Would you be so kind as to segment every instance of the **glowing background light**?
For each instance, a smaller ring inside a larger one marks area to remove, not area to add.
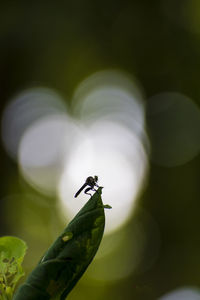
[[[70,118],[63,114],[52,115],[43,118],[34,123],[27,129],[22,137],[19,149],[19,158],[18,160],[21,172],[27,181],[36,188],[47,194],[56,194],[59,179],[63,169],[63,164],[66,156],[68,156],[71,148],[65,146],[71,143],[73,146],[73,136],[79,136],[79,131],[77,126],[70,121]]]
[[[116,229],[121,226],[132,212],[134,201],[143,181],[146,169],[147,159],[142,144],[126,127],[112,122],[105,122],[101,121],[93,124],[88,130],[89,137],[84,141],[80,141],[80,145],[72,154],[70,161],[66,166],[66,172],[64,172],[61,182],[60,190],[62,202],[67,208],[65,211],[72,217],[85,202],[85,195],[81,194],[76,200],[73,199],[74,191],[78,190],[80,184],[84,183],[85,178],[90,174],[99,176],[99,181],[100,185],[104,186],[103,195],[104,202],[110,204],[114,210],[112,213],[105,211],[108,215],[106,227],[108,231]],[[68,193],[71,189],[71,195]]]
[[[56,92],[51,89],[41,87],[28,89],[18,95],[10,101],[5,110],[2,119],[2,138],[6,149],[10,156],[14,159],[16,159],[18,151],[19,144],[22,137],[25,131],[32,123],[41,118],[48,115],[57,113],[66,112],[66,107],[63,100]]]
[[[103,197],[104,203],[110,204],[113,208],[112,212],[106,211],[109,215],[107,219],[106,229],[106,233],[113,231],[117,229],[128,221],[133,211],[134,205],[139,192],[143,187],[148,166],[146,150],[143,143],[144,141],[148,144],[144,128],[144,106],[141,94],[136,86],[126,74],[112,71],[102,71],[95,74],[85,80],[77,89],[74,96],[72,110],[76,116],[80,119],[85,128],[86,135],[84,139],[77,142],[77,147],[73,149],[70,159],[66,163],[60,183],[59,191],[61,202],[61,209],[63,213],[72,217],[85,202],[86,197],[83,193],[74,200],[73,196],[89,175],[99,175],[99,185],[106,187],[103,191]]]
[[[113,207],[112,213],[107,211],[108,216],[106,226],[106,233],[116,231],[129,220],[132,214],[138,194],[144,186],[148,167],[147,149],[148,141],[145,131],[145,110],[141,92],[136,82],[125,73],[117,71],[108,70],[95,73],[83,81],[77,88],[72,99],[71,116],[67,110],[65,101],[58,96],[57,92],[44,88],[38,88],[27,90],[22,93],[7,106],[4,113],[2,134],[5,146],[9,154],[18,158],[19,169],[24,179],[33,187],[43,193],[58,196],[60,212],[66,218],[71,219],[89,198],[83,192],[78,198],[74,199],[74,195],[88,176],[99,175],[99,185],[106,187],[103,191],[103,201]]]
[[[184,287],[186,288],[178,289],[169,293],[165,295],[158,299],[161,300],[200,300],[200,293],[199,289],[195,288],[188,288]]]
[[[73,108],[74,114],[78,116],[83,121],[87,122],[92,122],[99,118],[112,120],[130,127],[134,132],[134,133],[139,135],[144,129],[144,106],[142,94],[135,83],[130,79],[126,73],[115,71],[102,71],[95,74],[84,80],[76,90],[73,99]]]

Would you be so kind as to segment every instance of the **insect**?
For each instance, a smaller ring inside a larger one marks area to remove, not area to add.
[[[90,195],[91,197],[91,194],[87,192],[91,191],[89,190],[96,191],[95,187],[94,189],[95,186],[98,187],[97,180],[98,182],[98,176],[95,175],[94,177],[91,176],[87,178],[85,182],[82,187],[78,190],[74,197],[76,198],[86,186],[90,186],[86,189],[85,189],[84,193]]]

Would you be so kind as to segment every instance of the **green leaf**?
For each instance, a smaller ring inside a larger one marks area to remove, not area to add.
[[[18,238],[10,236],[0,237],[0,300],[5,299],[12,299],[12,297],[16,284],[20,278],[24,275],[24,272],[21,266],[27,247],[25,242]]]
[[[113,208],[109,205],[107,204],[103,206],[105,207],[104,208],[108,209],[112,209]]]
[[[37,266],[29,276],[24,284],[19,289],[14,297],[14,300],[32,300],[59,299],[64,300],[85,271],[97,252],[99,246],[103,235],[105,220],[104,207],[101,198],[101,194],[102,188],[99,188],[97,192],[93,195],[85,205],[68,225],[62,233],[44,255]]]

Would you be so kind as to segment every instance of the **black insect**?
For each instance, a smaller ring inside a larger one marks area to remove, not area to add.
[[[91,197],[91,194],[87,192],[91,191],[89,190],[96,191],[95,186],[98,187],[97,180],[98,182],[98,176],[93,176],[95,177],[89,176],[91,177],[88,177],[83,185],[77,192],[74,197],[77,197],[86,186],[90,186],[86,189],[85,189],[84,193],[90,195]]]

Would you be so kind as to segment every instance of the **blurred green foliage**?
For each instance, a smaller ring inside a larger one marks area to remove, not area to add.
[[[17,283],[19,279],[23,276],[24,276],[24,271],[21,265],[25,255],[27,247],[25,242],[18,238],[10,236],[0,237],[0,299],[3,300],[11,300]]]

